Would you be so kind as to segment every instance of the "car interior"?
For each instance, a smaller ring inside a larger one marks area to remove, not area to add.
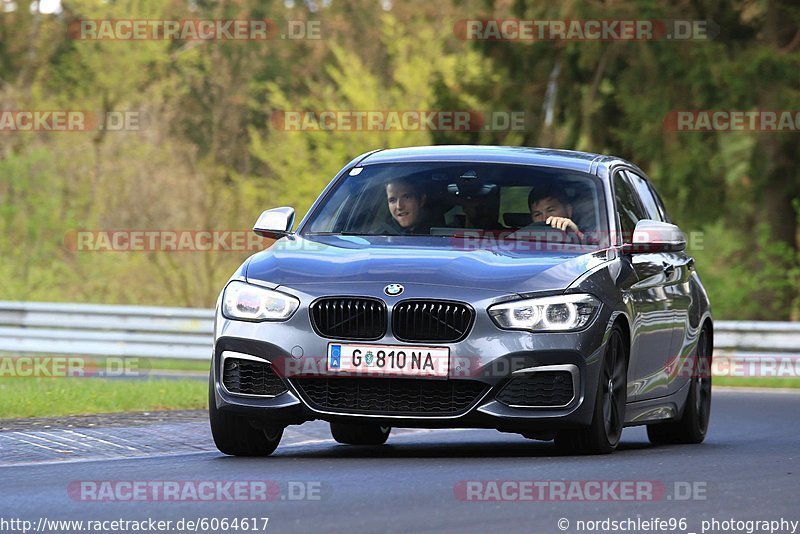
[[[572,205],[573,211],[572,219],[583,233],[595,233],[602,228],[601,190],[592,177],[578,173],[566,173],[562,170],[557,170],[508,165],[470,164],[428,167],[417,164],[406,170],[406,165],[378,165],[367,168],[356,177],[348,177],[333,194],[338,200],[327,204],[335,207],[335,213],[323,214],[323,220],[312,221],[311,232],[356,235],[402,235],[407,233],[394,221],[387,202],[386,184],[399,181],[412,185],[418,196],[425,198],[422,208],[426,223],[422,231],[413,233],[420,235],[455,236],[466,231],[511,235],[520,230],[547,230],[547,239],[554,242],[553,234],[561,232],[542,223],[533,223],[527,200],[531,190],[538,187],[558,190],[565,201]]]

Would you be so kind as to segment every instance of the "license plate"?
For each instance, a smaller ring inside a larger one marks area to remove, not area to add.
[[[394,346],[388,345],[337,344],[331,343],[328,345],[327,366],[328,372],[345,372],[349,374],[424,377],[448,377],[449,364],[449,347]]]

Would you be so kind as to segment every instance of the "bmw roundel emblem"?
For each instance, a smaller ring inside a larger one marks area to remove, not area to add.
[[[399,295],[404,291],[404,287],[399,284],[388,284],[384,289],[385,294],[391,296],[395,296]]]

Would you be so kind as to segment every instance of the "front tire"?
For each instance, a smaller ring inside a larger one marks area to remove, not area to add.
[[[711,362],[712,356],[710,332],[704,328],[701,332],[697,346],[692,378],[689,385],[690,389],[681,418],[673,422],[652,424],[647,426],[647,432],[650,442],[654,444],[698,444],[705,440],[710,417],[711,401]]]
[[[627,377],[628,353],[621,327],[615,325],[611,331],[603,358],[601,374],[596,394],[594,414],[590,425],[584,428],[560,430],[556,435],[555,443],[558,448],[568,453],[581,454],[609,454],[617,448],[620,440],[625,420],[625,411],[627,399]]]
[[[382,427],[376,424],[358,424],[338,423],[330,422],[332,437],[339,443],[351,445],[383,445],[387,440],[391,431],[391,427]]]
[[[277,447],[282,437],[283,427],[277,427],[270,429],[259,428],[252,425],[248,418],[219,411],[216,406],[214,390],[213,374],[209,380],[209,418],[212,435],[215,443],[219,451],[225,454],[235,456],[267,456],[273,453]]]

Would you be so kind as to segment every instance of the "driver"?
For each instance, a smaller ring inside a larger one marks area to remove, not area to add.
[[[583,234],[572,219],[573,213],[573,207],[566,199],[561,192],[551,187],[535,187],[530,193],[528,199],[532,222],[537,223],[543,222],[552,227],[566,232],[571,231],[575,233],[579,239],[583,239]]]
[[[388,207],[395,222],[400,226],[402,233],[407,234],[430,234],[430,224],[427,223],[424,208],[427,202],[427,195],[420,192],[412,182],[406,179],[399,179],[387,183],[386,188]]]

